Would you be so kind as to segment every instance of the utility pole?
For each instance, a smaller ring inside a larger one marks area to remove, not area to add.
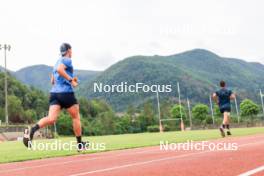
[[[180,88],[179,82],[177,82],[178,93],[179,103],[180,109],[181,123],[181,131],[184,131],[184,126],[183,117],[182,111],[181,107],[182,109],[181,102]]]
[[[192,117],[190,105],[189,98],[187,98],[187,102],[189,115],[190,127],[192,130]]]
[[[164,132],[163,131],[161,120],[161,114],[160,109],[159,96],[158,89],[156,92],[157,99],[158,111],[159,122],[159,126],[160,132]]]
[[[238,108],[237,99],[235,95],[235,104],[237,116],[238,124],[240,123],[240,117]]]
[[[213,109],[212,98],[210,94],[209,97],[210,105],[211,113],[213,124],[215,124],[214,111]]]
[[[5,115],[6,125],[7,125],[9,120],[8,119],[8,99],[7,95],[8,97],[8,92],[7,87],[8,89],[7,82],[7,66],[6,51],[10,51],[11,47],[11,46],[6,44],[2,45],[0,43],[0,50],[2,49],[4,50],[4,54],[5,68]]]
[[[261,89],[260,90],[260,95],[262,107],[263,115],[264,113],[264,108],[263,95]]]

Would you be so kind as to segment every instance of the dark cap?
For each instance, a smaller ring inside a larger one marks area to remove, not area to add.
[[[69,49],[71,49],[71,45],[67,43],[63,43],[60,47],[60,51],[62,56],[64,56]]]

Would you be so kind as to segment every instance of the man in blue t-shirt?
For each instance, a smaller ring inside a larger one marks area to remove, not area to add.
[[[36,125],[31,128],[26,128],[23,140],[25,146],[30,147],[33,139],[34,133],[41,128],[45,127],[48,125],[53,125],[57,120],[59,114],[61,110],[65,108],[72,117],[73,128],[77,141],[77,149],[80,150],[85,149],[88,145],[88,143],[82,141],[81,137],[82,133],[80,118],[79,109],[79,105],[75,97],[73,88],[78,86],[78,79],[73,77],[73,69],[71,57],[72,57],[72,50],[70,44],[66,43],[63,43],[60,48],[61,56],[56,63],[54,67],[51,79],[52,87],[50,92],[49,105],[49,112],[48,116],[41,119]]]
[[[225,137],[225,128],[227,131],[227,135],[231,135],[229,124],[230,120],[231,105],[230,101],[233,99],[235,99],[235,94],[231,92],[233,91],[227,89],[225,81],[220,81],[220,85],[221,89],[217,91],[213,94],[213,98],[217,103],[219,107],[220,111],[223,115],[223,123],[219,129],[221,133],[222,137]]]

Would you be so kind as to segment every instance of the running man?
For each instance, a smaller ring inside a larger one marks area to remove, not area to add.
[[[60,48],[61,57],[58,60],[54,67],[52,76],[51,77],[52,88],[50,92],[49,105],[49,111],[48,116],[43,118],[35,125],[31,128],[26,129],[24,133],[23,143],[26,147],[30,147],[34,136],[34,133],[41,128],[43,128],[49,125],[53,125],[56,122],[60,112],[64,107],[72,117],[73,130],[77,140],[77,144],[78,150],[85,149],[87,143],[82,141],[81,137],[82,133],[80,118],[79,109],[79,105],[75,97],[73,88],[78,86],[77,78],[73,78],[73,69],[71,57],[72,57],[72,50],[70,44],[66,43],[63,43]]]
[[[230,125],[230,119],[231,105],[230,101],[234,99],[235,99],[235,94],[231,92],[233,91],[227,89],[225,81],[220,81],[220,87],[222,88],[213,94],[213,98],[217,103],[219,106],[220,111],[223,115],[223,122],[219,129],[221,133],[222,137],[225,137],[225,128],[227,131],[227,135],[231,135],[230,128],[229,123]]]

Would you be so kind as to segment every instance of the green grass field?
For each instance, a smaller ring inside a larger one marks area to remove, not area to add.
[[[177,142],[185,142],[188,140],[199,141],[206,140],[210,140],[214,139],[221,138],[218,130],[198,130],[196,131],[173,132],[155,133],[145,133],[135,134],[115,135],[101,136],[89,137],[85,137],[84,140],[88,140],[94,143],[105,143],[106,149],[107,151],[148,146],[159,145],[160,141]],[[4,163],[11,162],[20,161],[37,159],[62,156],[75,155],[79,154],[76,150],[68,151],[61,151],[63,150],[55,151],[31,151],[24,147],[21,141],[13,141],[11,142],[4,142],[0,143],[0,163]],[[264,133],[264,127],[259,127],[257,128],[242,128],[232,129],[233,136],[242,136],[258,134]],[[75,141],[75,137],[61,137],[55,140],[60,140],[63,142]],[[53,139],[51,140],[36,140],[37,143],[50,143],[56,141]],[[87,151],[84,153],[91,153],[99,151]]]

